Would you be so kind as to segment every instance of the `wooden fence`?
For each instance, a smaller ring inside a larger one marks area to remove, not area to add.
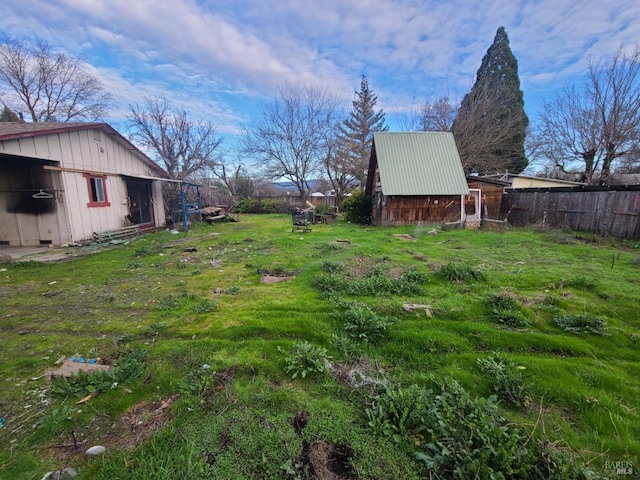
[[[502,210],[505,220],[514,225],[536,224],[551,227],[568,228],[621,238],[632,239],[640,239],[640,185],[613,187],[579,187],[512,189],[505,189],[502,204]]]
[[[279,196],[253,196],[252,198],[257,201],[269,200],[291,205],[293,207],[306,207],[300,195],[281,195]],[[322,204],[323,205],[328,205],[334,208],[337,204],[337,198],[334,196],[325,196],[323,197],[308,197],[308,201],[316,205]]]

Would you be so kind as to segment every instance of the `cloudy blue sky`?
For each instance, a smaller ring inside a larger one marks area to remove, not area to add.
[[[366,74],[392,129],[400,129],[403,116],[427,96],[446,93],[459,98],[472,86],[474,75],[499,26],[506,27],[514,54],[518,60],[527,113],[534,118],[543,98],[550,98],[567,83],[580,82],[589,56],[596,58],[611,55],[620,47],[630,50],[640,41],[640,3],[636,0],[456,0],[450,1],[424,0],[66,0],[4,0],[0,6],[0,27],[6,35],[43,38],[54,46],[83,57],[118,101],[109,119],[118,128],[128,105],[142,100],[143,96],[164,94],[193,117],[210,119],[224,136],[233,139],[254,114],[260,102],[271,99],[285,82],[325,87],[348,101],[352,100],[362,74]]]

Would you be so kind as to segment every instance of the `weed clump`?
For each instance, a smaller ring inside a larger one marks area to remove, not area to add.
[[[359,346],[350,336],[332,334],[332,344],[335,350],[346,359],[353,359],[361,355],[361,351]]]
[[[331,358],[325,349],[314,345],[306,341],[293,343],[289,354],[285,360],[286,365],[284,370],[288,374],[292,374],[291,378],[305,378],[310,375],[323,374],[327,373],[331,368]],[[278,347],[279,352],[284,353],[282,349]]]
[[[567,315],[555,317],[554,320],[559,327],[563,330],[577,334],[586,333],[601,335],[606,334],[606,326],[607,324],[605,320],[585,314],[579,314],[575,315]]]
[[[348,336],[359,341],[367,343],[378,343],[387,333],[387,329],[394,323],[367,307],[359,306],[343,311],[336,311],[333,315],[344,323],[344,329]]]
[[[574,459],[551,450],[544,440],[532,439],[529,433],[515,427],[498,414],[497,398],[493,396],[488,398],[472,397],[456,380],[438,382],[439,394],[413,385],[405,389],[389,389],[382,395],[374,399],[372,406],[366,410],[369,425],[376,433],[387,436],[399,443],[412,444],[415,449],[415,456],[423,465],[431,478],[543,478],[562,480],[589,478],[596,478],[594,472],[578,465]]]
[[[594,291],[598,285],[597,281],[591,278],[584,275],[580,275],[561,280],[561,285],[567,287],[571,287],[587,291]]]
[[[330,260],[326,260],[322,262],[321,267],[322,271],[330,274],[337,274],[345,270],[344,263],[337,261]]]
[[[466,283],[474,281],[479,281],[484,279],[484,275],[482,271],[469,265],[457,262],[449,262],[440,268],[437,273],[441,277],[453,282],[460,283]]]
[[[389,278],[381,268],[377,268],[368,275],[362,278],[350,279],[340,273],[333,264],[322,272],[315,276],[313,282],[314,286],[322,291],[324,295],[335,293],[343,293],[353,296],[398,295],[421,294],[423,284],[427,281],[427,275],[415,269],[411,269],[404,272],[397,278]]]
[[[511,359],[494,352],[491,356],[483,358],[478,358],[476,362],[482,372],[489,376],[492,382],[494,391],[503,400],[511,404],[519,406],[524,406],[528,405],[530,400],[525,383],[524,366],[518,365]]]
[[[56,377],[52,385],[51,392],[62,396],[71,395],[79,397],[84,397],[92,393],[96,393],[105,392],[123,385],[129,384],[141,377],[145,367],[147,353],[146,350],[134,349],[128,349],[114,362],[112,371],[98,371],[88,374],[82,371],[71,377]]]
[[[487,296],[485,300],[485,305],[488,317],[492,319],[494,322],[516,328],[522,327],[530,324],[529,319],[524,315],[520,309],[520,305],[516,298],[507,293],[492,293]]]

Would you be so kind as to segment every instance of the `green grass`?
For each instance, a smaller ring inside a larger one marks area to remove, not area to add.
[[[358,479],[425,478],[430,473],[417,457],[416,437],[389,438],[369,426],[366,411],[386,387],[435,389],[446,379],[455,379],[471,396],[488,397],[496,392],[493,380],[477,363],[497,352],[522,368],[528,400],[517,406],[499,402],[499,414],[519,428],[604,474],[614,462],[630,462],[640,472],[640,416],[636,406],[640,393],[640,289],[637,245],[607,240],[585,243],[571,233],[516,230],[497,232],[452,230],[431,237],[415,227],[373,228],[343,223],[314,226],[311,233],[291,233],[289,215],[242,216],[240,223],[198,225],[188,233],[159,232],[99,252],[54,264],[8,264],[0,275],[0,418],[0,479],[41,479],[45,472],[68,465],[78,468],[83,478],[309,478],[318,472],[323,447],[338,475]],[[78,353],[87,358],[126,359],[131,348],[146,352],[142,374],[111,389],[102,378],[95,398],[76,406],[88,386],[56,393],[41,377],[59,356]],[[292,378],[292,356],[326,351],[334,370]],[[158,425],[132,447],[121,440],[133,434],[122,423],[137,408],[151,408],[143,423]],[[606,335],[598,335],[579,322],[580,334],[563,330],[556,318],[606,321]],[[104,444],[108,451],[102,459],[86,462],[80,457],[87,445]],[[345,372],[355,370],[377,382],[354,388]],[[264,274],[294,276],[290,281],[268,285],[259,281]],[[181,398],[154,416],[152,406],[179,393]],[[402,303],[429,304],[431,313],[403,311]],[[407,242],[392,235],[401,232],[417,236],[416,242]],[[304,342],[315,349],[296,352]],[[73,435],[82,447],[73,449]]]

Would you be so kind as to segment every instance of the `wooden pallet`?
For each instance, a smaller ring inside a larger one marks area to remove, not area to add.
[[[114,230],[99,233],[93,232],[92,239],[94,243],[119,243],[125,240],[133,237],[141,233],[142,231],[139,226],[133,225]]]

